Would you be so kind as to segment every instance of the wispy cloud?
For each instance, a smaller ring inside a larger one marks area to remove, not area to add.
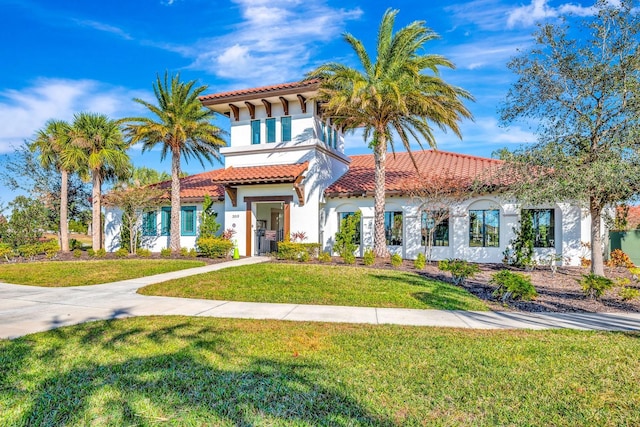
[[[588,16],[594,13],[594,7],[586,7],[570,3],[561,4],[555,7],[549,5],[547,0],[531,0],[530,4],[518,7],[510,11],[508,15],[507,24],[508,28],[513,28],[519,25],[526,27],[532,26],[537,22],[550,18],[554,18],[566,14],[571,14],[579,16]]]
[[[47,120],[52,119],[72,120],[74,114],[81,111],[88,111],[106,114],[113,118],[123,117],[127,115],[140,114],[141,110],[132,101],[133,97],[149,98],[149,94],[142,91],[131,91],[125,88],[108,86],[96,81],[90,80],[39,79],[31,86],[21,90],[7,90],[0,93],[0,153],[7,153],[12,151],[14,147],[21,144],[23,140],[31,138],[39,128],[43,126]]]
[[[190,68],[203,70],[226,79],[230,79],[250,85],[276,81],[285,81],[300,78],[304,70],[308,68],[312,50],[317,44],[333,40],[345,27],[347,21],[359,18],[363,14],[360,9],[349,10],[332,8],[327,5],[325,0],[288,0],[277,2],[262,0],[234,0],[241,12],[242,21],[235,25],[229,33],[223,36],[201,41],[196,44],[195,58]]]
[[[518,49],[526,48],[532,41],[531,37],[526,35],[499,34],[501,35],[490,35],[484,38],[467,43],[458,44],[452,47],[447,51],[447,55],[456,65],[460,69],[474,70],[487,67],[498,68],[504,68],[504,64],[512,57],[517,54]]]
[[[453,21],[458,25],[472,24],[483,30],[494,31],[500,31],[504,30],[504,23],[508,16],[510,8],[500,3],[500,0],[475,0],[473,1],[460,3],[451,5],[444,8],[445,11],[453,16]]]
[[[73,19],[76,24],[81,26],[91,28],[102,32],[106,32],[117,36],[123,39],[128,40],[133,40],[132,36],[120,28],[110,25],[96,21],[91,20],[87,20]]]

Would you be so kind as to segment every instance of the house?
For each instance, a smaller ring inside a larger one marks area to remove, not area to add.
[[[206,194],[215,200],[214,207],[223,229],[232,229],[240,254],[246,256],[271,252],[278,241],[294,232],[305,231],[308,242],[319,242],[324,250],[331,250],[341,218],[360,210],[359,256],[368,247],[373,247],[373,208],[374,168],[372,155],[345,155],[343,132],[322,115],[321,106],[313,100],[319,86],[319,81],[304,81],[201,96],[203,105],[227,117],[230,122],[230,145],[219,150],[224,157],[225,167],[181,179],[181,246],[190,248],[195,246],[203,198]],[[432,242],[434,259],[461,258],[476,262],[500,263],[518,224],[522,207],[495,194],[485,194],[451,204],[449,219],[437,225]],[[426,232],[431,225],[426,210],[407,190],[407,184],[420,178],[408,153],[390,153],[387,158],[385,220],[389,250],[411,260],[424,250]],[[541,206],[531,206],[536,233],[536,256],[540,259],[561,254],[565,264],[579,265],[581,257],[588,256],[582,241],[589,242],[589,217],[580,207],[564,202]],[[434,150],[425,150],[412,153],[419,171],[437,175],[445,173],[459,180],[470,180],[499,165],[498,160]],[[168,247],[169,206],[145,214],[143,244],[154,251]],[[106,249],[112,251],[119,247],[119,211],[111,209],[106,212]]]

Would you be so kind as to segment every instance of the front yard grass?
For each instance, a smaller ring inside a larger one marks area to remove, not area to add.
[[[192,298],[260,302],[381,307],[391,307],[425,309],[448,309],[485,311],[487,307],[482,301],[461,288],[439,281],[426,278],[415,273],[389,270],[339,266],[274,263],[263,263],[229,268],[213,272],[151,285],[139,290],[140,294]]]
[[[51,426],[68,425],[116,426],[201,425],[232,426],[406,426],[433,425],[470,426],[523,425],[539,426],[640,425],[640,334],[569,331],[491,331],[406,327],[173,317],[149,317],[90,323],[27,336],[13,341],[0,340],[0,426]]]
[[[0,264],[0,281],[15,284],[50,287],[84,286],[136,278],[189,268],[198,267],[205,265],[203,261],[187,260],[156,260],[141,259],[137,260],[100,260],[94,261],[40,262],[13,264]]]

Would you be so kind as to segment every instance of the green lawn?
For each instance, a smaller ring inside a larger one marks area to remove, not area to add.
[[[640,334],[568,331],[477,331],[429,328],[166,317],[150,317],[85,324],[0,342],[0,425],[181,426],[360,426],[463,425],[484,426],[507,425],[571,426],[640,425]]]
[[[0,282],[16,284],[51,287],[82,286],[124,280],[206,265],[203,261],[187,260],[159,260],[137,259],[135,260],[107,260],[85,261],[55,262],[41,262],[0,265]]]
[[[428,308],[470,310],[487,310],[486,304],[462,289],[440,281],[428,279],[414,273],[389,270],[338,266],[273,263],[259,264],[229,268],[214,272],[152,285],[139,290],[141,294],[240,301],[379,307]]]

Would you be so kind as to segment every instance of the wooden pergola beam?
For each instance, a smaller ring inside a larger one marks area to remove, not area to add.
[[[238,121],[239,119],[239,107],[233,104],[229,104],[229,106],[233,114],[234,121]]]
[[[287,116],[289,115],[289,105],[288,100],[281,96],[279,98],[281,102],[283,107],[284,115]]]
[[[251,120],[255,119],[255,105],[247,101],[245,101],[245,104],[248,108],[250,115]]]
[[[303,95],[299,94],[297,94],[298,99],[300,103],[301,110],[303,114],[306,113],[306,99]]]
[[[272,117],[272,104],[268,101],[265,99],[261,99],[262,103],[264,104],[267,115],[268,118]]]

